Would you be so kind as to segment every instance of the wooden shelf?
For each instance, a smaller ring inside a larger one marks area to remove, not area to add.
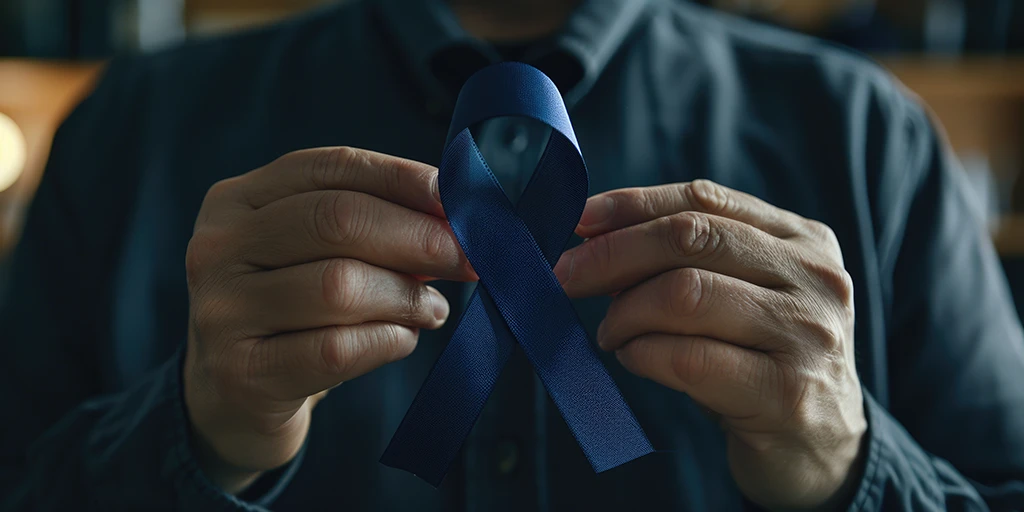
[[[188,31],[193,34],[202,34],[223,32],[270,23],[326,3],[332,0],[185,0],[185,14]]]
[[[1005,258],[1024,258],[1024,214],[1008,215],[1002,218],[993,236],[997,251]]]
[[[1007,183],[1024,180],[1024,57],[995,58],[991,57],[975,57],[957,60],[913,57],[886,57],[878,60],[910,89],[927,103],[943,126],[951,144],[959,154],[984,155],[999,181]],[[1024,185],[1018,185],[1013,207],[1017,213],[1005,214],[993,233],[994,244],[1003,258],[1024,258]]]
[[[900,80],[927,103],[943,126],[951,144],[961,154],[982,154],[989,159],[994,173],[1008,181],[1024,173],[1024,69],[1024,57],[1006,58],[977,57],[959,60],[896,57],[879,59]],[[1018,204],[1017,208],[1024,209],[1024,204]]]
[[[290,10],[294,12],[320,4],[324,4],[328,0],[186,0],[186,10],[232,10],[240,12],[248,10],[279,10],[281,11]]]
[[[983,98],[990,99],[1024,99],[1024,56],[994,57],[973,57],[961,59],[953,59],[933,57],[925,58],[918,56],[887,56],[876,59],[887,68],[911,89],[928,100],[942,100],[947,99],[958,100]]]

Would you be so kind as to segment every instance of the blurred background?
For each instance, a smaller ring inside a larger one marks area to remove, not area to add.
[[[1016,295],[1019,311],[1024,311],[1024,0],[699,0],[706,5],[836,41],[872,55],[928,103],[945,128],[970,178],[972,192],[983,200],[989,226]],[[24,215],[42,175],[53,134],[66,115],[89,93],[107,58],[116,53],[152,51],[187,40],[271,22],[326,3],[332,0],[0,0],[0,262],[17,242]]]

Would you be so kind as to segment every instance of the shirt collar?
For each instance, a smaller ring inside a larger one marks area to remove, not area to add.
[[[425,91],[430,110],[450,112],[460,86],[472,73],[486,66],[500,61],[501,57],[492,46],[471,36],[460,26],[456,17],[444,0],[374,0],[385,25],[413,74]],[[534,48],[522,59],[547,73],[560,89],[569,108],[588,92],[623,42],[647,12],[649,0],[582,0],[561,31],[547,43]]]

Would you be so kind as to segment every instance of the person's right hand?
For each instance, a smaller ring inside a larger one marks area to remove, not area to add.
[[[312,408],[326,390],[412,353],[421,328],[438,329],[447,319],[450,307],[439,291],[423,284],[425,277],[467,281],[476,278],[448,225],[439,200],[435,167],[353,148],[333,148],[294,152],[258,170],[216,183],[205,197],[187,252],[186,263],[190,303],[190,327],[183,374],[185,402],[193,432],[193,446],[206,476],[230,494],[242,491],[263,472],[284,465],[295,456],[306,438]]]

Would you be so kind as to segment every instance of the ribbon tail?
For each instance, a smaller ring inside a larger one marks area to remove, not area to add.
[[[595,350],[560,283],[551,270],[573,229],[585,204],[588,188],[588,173],[558,88],[543,73],[525,64],[507,63],[485,68],[469,79],[460,94],[439,169],[439,191],[450,226],[481,280],[451,340],[417,396],[382,457],[381,463],[414,473],[438,487],[481,412],[516,344],[521,346],[593,468],[599,473],[654,451],[651,444]],[[523,116],[539,120],[554,129],[540,164],[518,207],[511,204],[485,162],[470,132],[470,125],[499,116]]]
[[[445,207],[453,230],[505,324],[523,350],[595,471],[602,472],[653,452],[653,448],[619,390],[596,353],[569,299],[552,271],[551,265],[523,219],[514,212],[467,130],[463,130],[447,147],[442,165],[446,171],[440,177],[441,197],[460,197]],[[548,205],[549,222],[566,222],[567,210],[559,212],[559,205]],[[501,226],[500,234],[495,232],[494,226]],[[491,324],[501,325],[496,318]]]
[[[522,315],[523,311],[531,309],[520,304],[518,309],[503,296],[495,295],[495,304],[512,329],[541,381],[594,470],[600,473],[652,453],[654,449],[636,418],[590,342],[568,298],[562,293],[537,294],[549,299],[536,301],[534,310]],[[545,281],[558,286],[553,274],[548,269]],[[521,321],[527,318],[540,318],[544,321]]]
[[[379,461],[385,465],[413,473],[435,487],[439,486],[474,425],[494,387],[515,346],[515,342],[485,289],[478,285],[451,339],[432,369]]]

